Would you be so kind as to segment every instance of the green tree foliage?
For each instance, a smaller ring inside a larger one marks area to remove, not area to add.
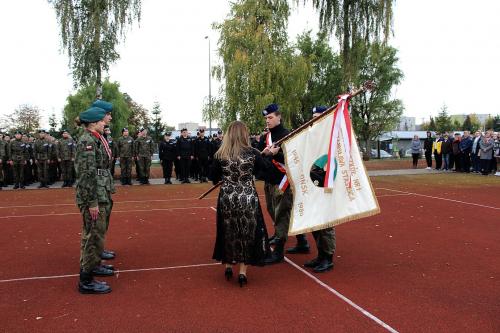
[[[4,130],[12,131],[16,130],[20,130],[26,133],[34,133],[38,129],[39,129],[41,117],[40,113],[41,113],[40,109],[36,106],[25,104],[18,107],[14,112],[4,117],[0,126]]]
[[[310,67],[305,59],[301,56],[295,55],[287,40],[287,26],[289,14],[289,7],[286,0],[240,0],[231,4],[231,8],[229,16],[223,23],[215,24],[214,28],[220,32],[220,38],[218,44],[218,51],[222,59],[222,65],[214,68],[214,76],[223,83],[220,93],[221,104],[217,105],[217,99],[213,103],[213,117],[223,129],[232,121],[237,119],[245,122],[252,132],[260,132],[264,127],[265,122],[260,112],[267,104],[274,102],[281,106],[282,115],[285,125],[290,126],[296,112],[301,112],[301,100],[309,78]]]
[[[292,119],[292,125],[295,127],[303,123],[311,117],[311,111],[314,106],[321,105],[331,106],[337,102],[337,97],[342,91],[342,74],[340,57],[334,53],[328,43],[328,37],[325,32],[321,32],[317,35],[317,39],[313,40],[309,31],[299,36],[297,42],[297,49],[310,65],[312,70],[307,85],[305,93],[301,99],[302,108],[301,113],[297,113],[295,119]]]
[[[141,0],[48,0],[55,10],[60,29],[60,34],[63,47],[67,51],[69,58],[69,64],[72,71],[75,87],[80,85],[85,86],[92,84],[100,89],[102,72],[107,71],[112,63],[119,59],[119,55],[116,49],[120,39],[125,37],[126,27],[132,24],[135,20],[140,21],[141,11]]]
[[[118,83],[105,80],[103,83],[103,99],[113,104],[112,119],[110,126],[112,133],[114,137],[121,135],[121,129],[127,126],[131,111],[127,104],[123,93],[120,92]],[[63,123],[67,124],[67,128],[73,136],[78,133],[78,129],[75,127],[74,120],[80,113],[90,107],[95,100],[95,85],[89,85],[80,89],[73,95],[67,96],[67,103],[64,108],[63,115]]]
[[[486,120],[484,126],[485,130],[490,130],[490,129],[494,130],[496,123],[497,125],[498,120],[498,116],[494,117],[489,116]]]
[[[434,117],[430,117],[430,121],[428,130],[431,131],[436,131],[437,129]]]
[[[393,87],[401,82],[404,76],[401,70],[397,66],[397,50],[391,47],[385,46],[379,43],[375,43],[371,45],[365,45],[359,66],[360,71],[356,81],[361,82],[374,79],[377,84],[376,88],[370,92],[366,92],[353,99],[351,103],[351,109],[353,125],[357,135],[365,144],[365,159],[369,159],[369,155],[371,147],[371,141],[384,132],[392,129],[398,123],[404,109],[402,101],[398,99],[391,99],[391,92]]]
[[[461,130],[467,130],[473,133],[474,132],[478,130],[482,127],[477,116],[474,114],[469,114],[471,115],[467,115],[461,128],[463,129]]]
[[[493,127],[494,131],[499,132],[500,132],[500,115],[498,115],[494,117],[494,123]]]
[[[154,102],[152,113],[151,130],[151,135],[155,142],[159,142],[162,138],[165,130],[165,126],[162,122],[161,114],[162,112],[159,102]]]
[[[127,121],[129,131],[132,133],[136,132],[139,128],[143,127],[146,128],[150,128],[149,110],[148,110],[140,104],[133,100],[133,98],[128,94],[124,92],[124,98],[130,110],[129,117]]]
[[[312,0],[313,6],[318,10],[320,26],[323,30],[334,34],[338,40],[341,52],[342,63],[344,70],[344,83],[355,82],[354,80],[359,68],[359,57],[362,56],[356,49],[364,44],[380,41],[382,36],[384,44],[390,36],[393,19],[393,4],[396,0]]]
[[[456,131],[461,129],[462,127],[462,125],[459,120],[455,119],[452,122],[452,127],[453,131]]]
[[[448,109],[446,105],[444,104],[441,108],[439,113],[437,117],[435,119],[436,126],[436,130],[441,133],[448,131],[450,131],[453,129],[453,125],[451,119],[451,118],[448,113]]]
[[[56,114],[54,113],[52,113],[49,118],[49,134],[54,137],[57,136],[58,132],[59,132],[57,128],[58,123],[57,121]]]

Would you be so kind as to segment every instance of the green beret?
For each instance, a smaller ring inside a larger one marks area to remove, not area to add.
[[[91,123],[100,121],[101,120],[106,116],[106,112],[104,109],[97,107],[90,107],[90,108],[80,113],[79,117],[81,122],[87,123]]]
[[[96,107],[100,108],[104,110],[108,113],[112,111],[113,105],[110,103],[106,101],[102,100],[96,100],[92,105],[92,107]]]

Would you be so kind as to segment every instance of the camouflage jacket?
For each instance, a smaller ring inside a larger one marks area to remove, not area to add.
[[[71,160],[75,158],[75,151],[76,145],[73,139],[70,138],[66,139],[60,139],[57,145],[57,153],[58,159],[60,159],[66,161]]]
[[[27,144],[21,140],[14,140],[9,143],[7,155],[9,156],[9,159],[15,162],[25,162],[28,158],[29,160],[29,153]]]
[[[149,137],[140,137],[135,141],[134,146],[135,155],[138,157],[147,157],[151,158],[154,152],[154,143],[151,137],[147,136]]]
[[[44,139],[42,140],[38,140],[35,142],[34,151],[35,158],[38,160],[49,160],[51,157],[51,143]]]
[[[122,136],[117,141],[117,150],[116,148],[117,153],[117,157],[122,158],[122,157],[131,158],[129,157],[134,157],[134,140],[131,136],[126,137]]]
[[[92,135],[89,131],[85,131],[83,135],[79,138],[76,149],[75,166],[77,179],[76,186],[76,201],[77,205],[87,207],[96,207],[100,203],[110,203],[111,199],[111,195],[115,190],[112,177],[106,163],[109,163],[109,158],[105,149],[99,139]]]

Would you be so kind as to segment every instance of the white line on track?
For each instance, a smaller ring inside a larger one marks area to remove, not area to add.
[[[404,196],[408,196],[412,194],[400,193],[402,194],[394,194],[382,195],[378,195],[376,196],[377,198],[386,197]]]
[[[212,210],[217,211],[215,207],[211,206],[213,207],[210,207]]]
[[[167,199],[145,200],[141,200],[119,201],[114,201],[114,205],[118,204],[139,203],[161,202],[182,201],[191,201],[200,200],[197,198],[175,198],[171,199]],[[53,203],[55,204],[44,204],[34,205],[12,206],[0,206],[0,209],[21,208],[42,207],[68,206],[76,206],[76,204],[74,203],[62,204]],[[217,199],[217,197],[213,196],[215,197],[207,197],[203,199]]]
[[[163,208],[151,209],[129,210],[113,210],[112,214],[119,213],[128,213],[141,212],[164,211],[182,210],[199,209],[207,209],[212,208],[209,206],[201,206],[197,207],[181,207]],[[39,217],[62,216],[77,215],[81,214],[78,212],[72,212],[68,213],[63,213],[43,214],[21,215],[1,216],[0,219],[18,218]]]
[[[475,206],[497,210],[500,210],[500,207],[496,207],[478,204],[476,203],[468,202],[452,199],[439,197],[428,195],[410,192],[396,190],[385,188],[376,188],[376,190],[384,190],[404,194],[418,196],[447,201],[463,204]]]
[[[380,319],[358,305],[343,295],[339,292],[328,285],[289,259],[285,257],[285,261],[289,264],[303,273],[310,278],[315,282],[332,293],[367,317],[375,322],[390,332],[395,333],[399,332],[384,322]]]
[[[131,269],[123,270],[116,270],[115,275],[123,273],[153,271],[169,270],[187,268],[191,268],[211,266],[220,265],[220,263],[206,263],[204,264],[183,265],[177,266],[156,267],[152,268]],[[16,282],[38,280],[57,279],[73,277],[79,276],[79,274],[69,274],[65,275],[44,276],[20,278],[0,280],[0,283]]]

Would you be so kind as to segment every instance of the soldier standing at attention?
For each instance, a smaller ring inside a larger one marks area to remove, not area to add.
[[[48,183],[49,181],[48,176],[48,172],[50,153],[50,149],[49,142],[45,139],[46,131],[42,129],[43,130],[39,130],[39,140],[36,141],[35,144],[34,154],[35,156],[40,184],[37,188],[49,188]]]
[[[120,159],[121,181],[122,185],[132,185],[131,181],[132,177],[132,166],[134,154],[134,142],[133,138],[129,136],[129,132],[127,128],[122,128],[122,137],[118,140],[117,145],[118,158]]]
[[[172,184],[171,180],[172,172],[172,167],[173,163],[176,158],[176,145],[177,143],[175,139],[171,139],[171,132],[166,132],[164,136],[164,140],[161,141],[159,145],[159,156],[163,168],[164,184]]]
[[[104,241],[106,230],[107,218],[111,210],[112,202],[111,196],[114,186],[106,160],[111,160],[112,156],[106,140],[103,136],[106,112],[102,108],[92,107],[80,114],[76,121],[77,125],[83,125],[85,130],[78,142],[76,151],[75,166],[77,176],[76,191],[76,203],[82,215],[83,223],[81,238],[80,273],[78,288],[80,293],[87,294],[99,294],[108,293],[112,290],[108,285],[92,279],[100,267],[101,255],[104,249]]]
[[[62,187],[72,187],[72,177],[74,165],[75,157],[75,151],[76,145],[72,138],[70,138],[68,130],[62,130],[62,139],[58,143],[57,148],[58,158],[58,162],[60,163],[63,182]]]
[[[200,182],[207,182],[208,169],[209,165],[209,161],[211,150],[211,144],[209,140],[205,135],[205,129],[200,129],[199,133],[200,133],[198,137],[195,142],[195,157],[198,162],[199,172],[200,178]]]
[[[275,248],[271,255],[266,260],[267,265],[282,262],[284,258],[284,246],[287,239],[291,212],[293,200],[291,190],[286,179],[286,172],[284,168],[284,155],[280,147],[274,147],[274,143],[285,136],[290,132],[281,124],[281,113],[277,104],[269,104],[262,113],[266,119],[266,124],[269,129],[269,133],[261,138],[259,145],[259,149],[273,165],[270,169],[266,171],[267,175],[265,185],[265,193],[268,212],[273,220],[275,228]]]
[[[27,152],[27,156],[26,163],[23,168],[24,185],[27,186],[31,184],[32,182],[32,172],[31,163],[33,159],[32,154],[33,154],[31,145],[30,145],[28,136],[25,134],[22,135],[22,140],[25,145]]]
[[[117,148],[112,137],[111,132],[109,125],[105,125],[104,132],[104,137],[105,137],[112,152],[112,159],[110,162],[110,170],[112,178],[114,178],[115,171],[115,167],[117,155]]]
[[[59,180],[58,173],[58,168],[59,164],[57,158],[57,144],[55,138],[48,134],[47,133],[46,138],[49,143],[49,172],[48,170],[49,178],[49,185],[51,185],[58,180]]]
[[[191,162],[194,158],[194,148],[192,140],[188,135],[187,129],[183,128],[181,131],[181,137],[177,141],[177,159],[179,160],[180,170],[181,183],[190,183],[189,178]]]
[[[154,143],[151,137],[148,136],[147,129],[141,128],[139,133],[141,134],[135,142],[135,147],[134,149],[138,163],[139,168],[138,172],[140,180],[140,183],[144,185],[149,184],[150,171],[152,156],[154,153]]]
[[[29,158],[28,151],[26,145],[26,143],[22,141],[22,133],[19,131],[15,131],[15,140],[11,141],[8,148],[8,155],[10,159],[10,163],[13,167],[14,179],[14,189],[22,188],[23,189],[25,188],[24,183],[24,167],[28,158]]]
[[[4,163],[7,163],[7,146],[4,140],[4,136],[3,133],[0,133],[0,191],[4,185],[4,176],[3,167]]]

